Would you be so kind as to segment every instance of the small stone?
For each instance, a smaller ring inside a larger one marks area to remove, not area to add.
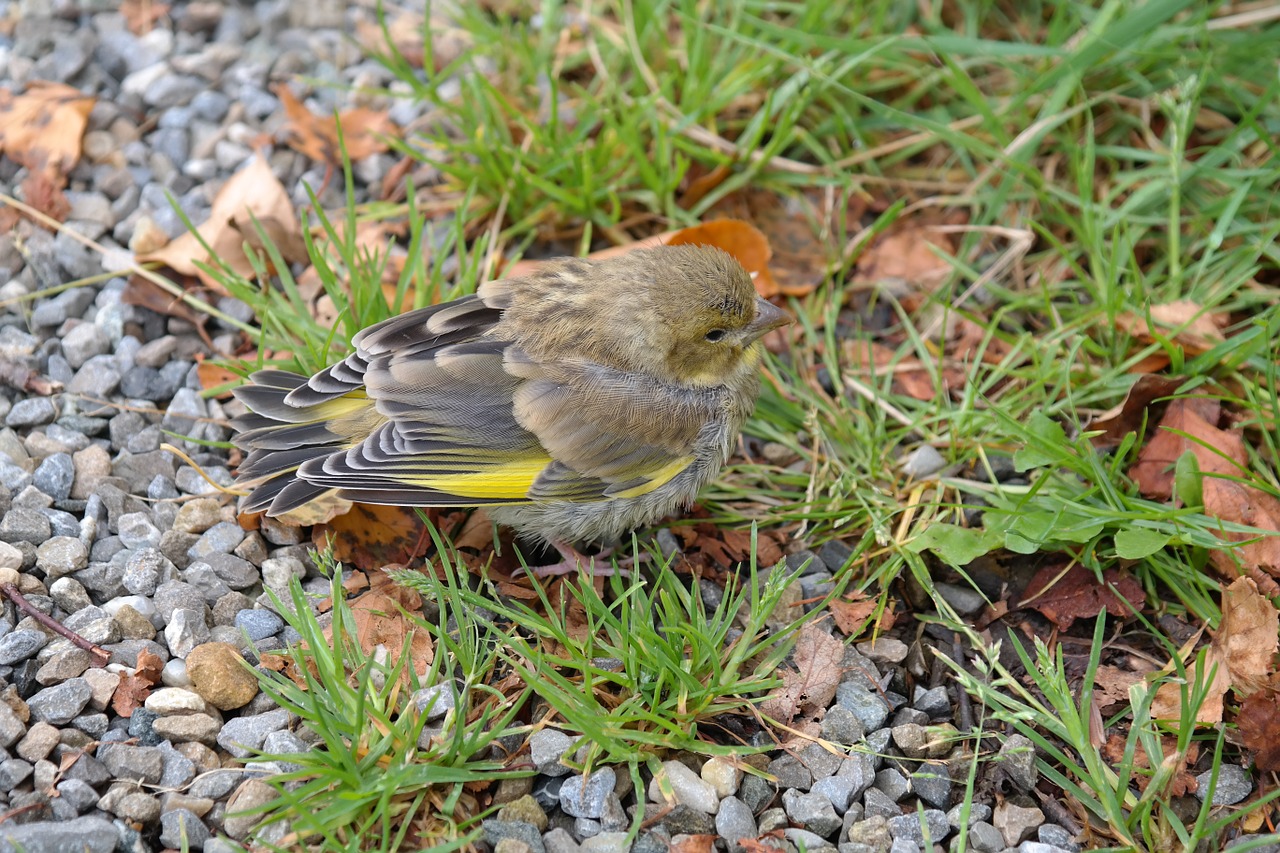
[[[229,837],[238,841],[244,840],[261,819],[261,815],[252,813],[279,797],[277,791],[266,783],[256,779],[248,779],[240,784],[227,802],[227,816],[224,823],[224,829]]]
[[[700,777],[710,785],[721,800],[734,795],[737,792],[743,778],[744,772],[738,764],[731,760],[722,756],[714,756],[707,759],[700,771]]]
[[[41,631],[35,630],[20,629],[11,631],[0,638],[0,665],[11,666],[29,658],[34,655],[47,644],[49,637]]]
[[[171,654],[177,657],[185,659],[195,647],[208,641],[209,637],[209,630],[202,612],[184,608],[179,608],[174,611],[164,631],[167,645]]]
[[[98,757],[112,774],[118,779],[156,785],[162,777],[164,763],[162,751],[155,747],[135,746],[124,744],[106,744],[98,751]]]
[[[1070,832],[1064,828],[1055,824],[1044,824],[1038,828],[1038,838],[1041,843],[1072,853],[1077,853],[1081,848]]]
[[[1038,782],[1038,774],[1035,763],[1035,748],[1030,739],[1020,734],[1014,734],[1009,736],[1001,747],[996,758],[1005,774],[1019,790],[1025,793],[1030,791]]]
[[[853,824],[849,830],[848,837],[849,843],[863,845],[876,851],[887,851],[892,843],[892,837],[889,830],[888,819],[881,815],[868,817]]]
[[[926,809],[921,813],[904,814],[888,819],[890,833],[895,839],[904,839],[913,843],[919,847],[925,844],[926,840],[933,843],[941,843],[950,832],[945,813],[937,809]]]
[[[1223,763],[1217,770],[1217,778],[1214,786],[1212,802],[1215,806],[1235,805],[1245,799],[1253,790],[1252,781],[1247,772],[1241,766]],[[1196,797],[1202,801],[1208,792],[1215,772],[1211,770],[1200,774],[1196,778],[1197,784]]]
[[[506,822],[523,822],[533,825],[540,832],[546,832],[548,825],[547,815],[534,797],[525,795],[508,803],[498,811],[497,819]]]
[[[36,566],[50,579],[61,578],[83,569],[88,565],[89,555],[87,548],[79,539],[66,536],[54,536],[38,546],[36,552]]]
[[[722,800],[715,819],[715,827],[717,834],[729,841],[731,845],[742,839],[756,839],[758,835],[758,827],[752,810],[737,797],[729,796]]]
[[[166,717],[155,720],[152,726],[156,735],[177,744],[189,742],[196,742],[209,746],[215,745],[218,737],[223,728],[222,720],[203,714],[185,714]]]
[[[1015,847],[1031,836],[1044,821],[1044,813],[1038,808],[1021,806],[1005,799],[994,808],[992,823],[999,831],[1008,847]]]
[[[843,745],[852,745],[862,740],[865,735],[865,730],[861,721],[851,710],[840,705],[835,705],[826,712],[821,724],[821,736],[826,740]]]
[[[914,480],[922,480],[930,477],[946,466],[946,461],[937,450],[930,445],[924,445],[909,453],[902,462],[902,471],[905,476]]]
[[[844,682],[837,686],[836,702],[840,706],[846,708],[858,718],[867,732],[874,732],[882,727],[887,719],[890,709],[880,695],[855,682]]]
[[[91,691],[87,683],[81,678],[74,678],[60,684],[43,689],[27,700],[33,719],[56,726],[65,725],[81,713],[91,699]]]
[[[560,806],[565,813],[578,818],[598,818],[603,815],[606,799],[613,791],[616,780],[616,773],[612,767],[606,767],[594,772],[585,778],[579,774],[574,774],[567,779],[560,790]]]
[[[925,762],[911,776],[911,787],[919,798],[933,808],[946,809],[950,804],[952,782],[946,765],[940,762]]]
[[[187,675],[191,681],[193,690],[212,705],[221,710],[230,710],[243,707],[258,694],[258,682],[252,671],[246,666],[243,658],[235,648],[225,643],[205,643],[194,648],[186,657]]]
[[[42,492],[57,501],[65,500],[69,497],[75,476],[75,467],[71,455],[65,452],[58,452],[46,457],[32,474],[32,484]]]
[[[1005,843],[1000,831],[991,824],[984,821],[975,821],[968,827],[968,840],[973,849],[979,853],[996,853],[1005,849]]]
[[[871,787],[865,790],[863,794],[864,815],[868,818],[878,816],[889,818],[901,815],[901,810],[897,803],[877,788]]]
[[[873,662],[887,664],[899,664],[906,658],[908,651],[907,645],[900,640],[890,637],[880,637],[875,640],[857,644],[856,649]]]
[[[167,847],[185,850],[192,850],[203,847],[204,843],[210,836],[209,830],[196,815],[185,809],[176,809],[160,815],[162,829],[159,841]]]
[[[784,791],[792,788],[808,792],[813,783],[813,777],[810,771],[794,756],[790,754],[784,754],[770,762],[767,766],[766,771],[777,779],[778,788]]]
[[[831,801],[820,793],[804,793],[793,790],[788,790],[783,793],[782,801],[788,817],[794,823],[824,838],[829,838],[841,827],[842,822],[836,814]]]
[[[874,783],[875,787],[895,802],[900,802],[911,790],[911,786],[907,779],[897,769],[885,768],[876,773]]]
[[[289,711],[281,709],[247,717],[240,717],[227,721],[217,736],[217,744],[237,758],[248,758],[254,750],[260,749],[269,733],[285,729],[289,721]]]
[[[564,733],[554,729],[542,729],[529,736],[530,758],[539,774],[554,777],[565,776],[571,772],[570,768],[561,763],[561,758],[571,751],[574,745],[574,740]]]
[[[653,802],[664,802],[664,796],[661,789],[661,782],[663,778],[669,783],[675,803],[708,814],[715,814],[719,801],[714,788],[681,762],[674,760],[669,760],[662,763],[662,769],[650,783],[648,790],[649,799]]]
[[[913,705],[915,709],[927,714],[931,720],[937,720],[950,719],[952,715],[951,703],[945,685],[927,690],[917,687]]]

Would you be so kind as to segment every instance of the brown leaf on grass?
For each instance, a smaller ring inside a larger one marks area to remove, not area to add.
[[[1095,447],[1104,448],[1115,447],[1131,433],[1135,433],[1142,429],[1147,420],[1148,409],[1157,401],[1174,393],[1184,382],[1184,378],[1147,374],[1138,377],[1120,404],[1094,418],[1088,425],[1089,431],[1101,431],[1099,435],[1093,436],[1091,440]]]
[[[1115,325],[1121,330],[1145,343],[1157,342],[1157,338],[1170,339],[1181,346],[1188,354],[1197,355],[1207,351],[1225,340],[1223,329],[1228,325],[1228,318],[1223,314],[1208,312],[1199,304],[1188,300],[1150,306],[1148,318],[1128,311],[1116,316]]]
[[[425,52],[424,32],[431,32],[433,70],[439,71],[459,58],[470,46],[474,40],[470,33],[441,16],[432,16],[428,26],[424,26],[424,17],[420,12],[401,10],[392,17],[389,13],[385,33],[381,24],[361,18],[356,24],[356,39],[367,52],[374,55],[385,54],[391,46],[413,67],[422,69]]]
[[[302,239],[298,218],[288,194],[262,156],[255,156],[250,163],[230,178],[215,198],[209,219],[196,229],[201,239],[209,245],[217,259],[240,275],[252,279],[256,273],[245,254],[244,243],[254,247],[262,244],[254,222],[265,231],[287,261],[302,261],[307,259],[306,247]],[[160,262],[182,274],[197,277],[209,288],[221,294],[225,292],[217,280],[199,268],[197,262],[218,266],[195,235],[187,232],[157,251],[140,255],[138,260]]]
[[[1184,437],[1183,433],[1216,447],[1220,437],[1230,435],[1217,428],[1221,408],[1217,400],[1206,398],[1180,398],[1171,402],[1151,439],[1140,451],[1136,462],[1129,470],[1128,475],[1138,486],[1144,497],[1159,500],[1168,500],[1173,496],[1174,475],[1173,466],[1186,450],[1195,451],[1203,473],[1224,472],[1222,458],[1216,453],[1212,453],[1190,438]],[[1243,448],[1238,438],[1232,435],[1234,447],[1228,452],[1234,453],[1238,446],[1240,462],[1244,459]],[[1207,451],[1202,455],[1197,449]]]
[[[430,538],[416,508],[355,503],[349,511],[314,527],[312,533],[313,542],[320,550],[332,545],[335,558],[367,571],[374,571],[391,564],[405,564],[414,558],[425,554],[431,543]]]
[[[1272,662],[1277,649],[1280,626],[1280,616],[1268,598],[1260,593],[1257,585],[1249,578],[1239,578],[1223,591],[1222,620],[1205,656],[1203,672],[1197,660],[1187,667],[1188,683],[1208,682],[1207,695],[1196,716],[1197,722],[1212,724],[1222,722],[1225,692],[1232,689],[1239,697],[1246,697],[1266,686],[1273,669]],[[1166,682],[1159,687],[1152,703],[1151,714],[1154,719],[1181,719],[1182,687],[1178,683]]]
[[[239,380],[240,376],[223,365],[207,360],[201,360],[196,366],[196,372],[202,388],[206,391],[228,385]],[[218,395],[218,399],[227,399],[232,395],[229,389]]]
[[[794,669],[784,669],[781,673],[783,683],[759,706],[764,714],[784,724],[789,724],[798,717],[824,711],[834,697],[843,672],[842,664],[844,649],[843,643],[824,632],[815,622],[807,622],[800,630],[793,655]]]
[[[1255,753],[1254,758],[1255,765],[1259,770],[1270,771],[1280,770],[1280,694],[1273,686],[1245,698],[1235,719],[1242,745]]]
[[[1196,792],[1198,784],[1190,769],[1199,755],[1199,745],[1194,742],[1190,743],[1186,754],[1180,757],[1177,750],[1177,737],[1161,737],[1161,750],[1166,764],[1177,762],[1178,767],[1168,786],[1162,793],[1165,797],[1182,797]],[[1101,756],[1111,764],[1120,764],[1126,760],[1127,738],[1118,733],[1112,733],[1100,748]],[[1135,768],[1141,770],[1150,769],[1150,761],[1144,749],[1134,750],[1132,760]],[[1134,773],[1133,779],[1140,792],[1145,792],[1152,776],[1146,773]]]
[[[136,35],[143,35],[149,32],[154,28],[155,24],[168,14],[170,7],[168,3],[163,3],[156,0],[122,0],[119,10],[129,31]]]
[[[849,637],[857,636],[866,626],[876,609],[879,600],[873,598],[869,598],[862,592],[847,593],[842,599],[833,599],[828,604],[828,608],[832,614],[836,628]]]
[[[273,91],[281,100],[287,119],[284,129],[288,146],[311,159],[337,166],[342,164],[342,149],[344,145],[349,159],[357,161],[389,149],[386,137],[399,137],[399,131],[386,112],[364,108],[356,108],[339,114],[336,119],[332,116],[317,116],[295,97],[287,85],[281,84],[274,87]]]
[[[1157,432],[1141,451],[1129,474],[1145,497],[1166,500],[1172,498],[1175,462],[1188,450],[1195,455],[1202,477],[1202,493],[1205,513],[1222,520],[1265,530],[1280,531],[1280,500],[1268,493],[1230,478],[1239,478],[1246,469],[1248,458],[1241,431],[1219,429],[1220,405],[1216,400],[1205,398],[1187,398],[1173,401],[1169,406]],[[1280,586],[1272,579],[1280,576],[1280,536],[1256,536],[1228,531],[1221,534],[1223,538],[1247,543],[1229,550],[1216,550],[1210,553],[1215,568],[1226,577],[1233,578],[1245,573],[1254,579],[1268,596],[1280,593]]]
[[[767,190],[754,188],[732,193],[717,203],[712,210],[717,214],[749,222],[764,234],[772,250],[770,266],[778,290],[774,293],[760,292],[767,297],[775,295],[802,296],[813,291],[826,278],[828,267],[838,254],[822,231],[836,231],[834,223],[823,223],[824,217],[820,212],[822,204],[804,195],[781,195]],[[844,214],[847,226],[855,227],[865,208],[865,203],[860,196],[852,198]]]
[[[1105,609],[1111,616],[1127,616],[1132,612],[1130,605],[1140,609],[1146,598],[1141,584],[1131,576],[1116,569],[1106,570],[1100,583],[1093,572],[1079,565],[1074,565],[1063,574],[1061,565],[1043,568],[1031,579],[1023,593],[1019,607],[1030,607],[1040,612],[1062,631],[1067,630],[1076,619],[1095,617]]]
[[[144,649],[139,652],[134,672],[122,678],[112,697],[112,708],[119,716],[129,718],[137,708],[141,707],[149,696],[152,688],[160,682],[164,664],[157,655]]]
[[[922,219],[902,221],[878,237],[860,255],[856,264],[854,281],[861,283],[903,282],[914,288],[927,288],[941,281],[953,269],[945,258],[955,253],[955,246],[951,235],[940,232],[933,227],[935,223]]]
[[[929,401],[937,397],[933,375],[916,357],[899,358],[894,350],[878,342],[856,339],[846,339],[843,343],[843,349],[848,363],[864,381],[871,381],[882,376],[889,370],[892,374],[893,390],[917,400]]]
[[[66,176],[78,162],[87,119],[97,99],[65,84],[33,80],[22,95],[16,95],[9,89],[0,89],[0,153],[40,175],[56,188],[66,186]]]
[[[1128,704],[1130,687],[1145,680],[1146,673],[1125,669],[1104,663],[1098,667],[1094,674],[1094,687],[1093,694],[1094,700],[1101,709],[1105,710],[1119,704]]]
[[[426,630],[410,620],[401,602],[382,591],[371,590],[348,602],[356,628],[355,642],[366,655],[373,655],[378,646],[382,646],[390,655],[389,663],[393,665],[408,641],[411,664],[405,667],[403,677],[407,680],[411,671],[421,674],[428,669],[434,657],[434,647]],[[326,637],[332,642],[332,627],[325,630]]]

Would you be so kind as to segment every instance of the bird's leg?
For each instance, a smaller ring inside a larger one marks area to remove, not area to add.
[[[548,577],[576,573],[581,566],[589,574],[595,576],[611,576],[614,572],[613,567],[604,562],[613,552],[612,548],[606,547],[594,556],[583,555],[568,543],[560,540],[554,540],[549,543],[561,556],[562,560],[556,563],[532,568],[532,573],[539,577]]]

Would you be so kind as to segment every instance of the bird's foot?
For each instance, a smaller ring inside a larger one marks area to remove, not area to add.
[[[641,554],[638,559],[628,558],[617,560],[617,569],[609,560],[615,549],[611,547],[602,548],[596,555],[584,555],[565,542],[550,543],[563,558],[558,562],[542,566],[532,567],[530,570],[533,575],[540,577],[551,577],[575,573],[581,569],[593,576],[606,577],[618,574],[625,577],[630,569],[638,562],[645,562],[649,555]]]

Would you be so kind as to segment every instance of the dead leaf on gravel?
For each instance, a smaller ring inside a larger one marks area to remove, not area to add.
[[[408,640],[412,666],[406,666],[402,676],[407,680],[411,669],[419,675],[428,669],[434,657],[434,647],[426,630],[412,621],[397,600],[383,592],[371,590],[348,602],[356,627],[356,642],[365,654],[373,655],[377,647],[382,646],[391,656],[389,663],[393,664]],[[332,627],[324,633],[332,643]]]
[[[704,834],[684,834],[672,839],[668,847],[669,853],[712,853],[717,836]]]
[[[1114,568],[1104,572],[1101,582],[1091,570],[1075,564],[1063,574],[1061,565],[1043,568],[1031,579],[1022,595],[1020,607],[1030,607],[1040,612],[1061,630],[1066,631],[1076,619],[1094,618],[1105,609],[1109,615],[1121,617],[1141,608],[1145,601],[1145,593],[1140,583],[1133,577]]]
[[[1094,674],[1094,685],[1093,696],[1099,707],[1105,711],[1113,706],[1129,703],[1129,687],[1145,680],[1147,673],[1130,670],[1111,665],[1103,664],[1098,667]]]
[[[400,130],[389,118],[387,112],[362,107],[346,111],[336,116],[318,116],[310,111],[292,92],[286,84],[274,86],[273,92],[281,99],[287,120],[283,129],[289,146],[310,159],[337,167],[342,164],[342,149],[344,145],[350,160],[357,161],[389,149],[386,137],[399,137]],[[341,129],[341,146],[338,142]]]
[[[44,81],[32,81],[22,95],[16,95],[9,89],[0,89],[0,152],[35,173],[39,173],[50,183],[59,188],[66,186],[66,176],[79,161],[84,131],[96,98],[64,84]]]
[[[1117,316],[1115,322],[1117,328],[1147,344],[1157,342],[1157,333],[1160,338],[1169,339],[1182,346],[1188,354],[1197,355],[1207,351],[1225,340],[1223,332],[1229,320],[1224,314],[1208,312],[1200,304],[1187,300],[1150,306],[1148,317],[1129,312]]]
[[[834,697],[843,672],[842,664],[844,648],[843,644],[825,632],[814,622],[807,622],[800,630],[793,655],[794,668],[781,670],[782,684],[760,705],[762,713],[787,725],[798,717],[824,711]]]
[[[332,546],[335,558],[367,571],[377,570],[391,564],[404,564],[426,553],[431,543],[424,524],[415,507],[362,504],[352,504],[349,511],[314,527],[312,533],[313,543],[320,549]]]
[[[1255,752],[1254,761],[1258,770],[1271,771],[1280,770],[1280,694],[1273,686],[1246,698],[1242,703],[1235,720],[1242,745]]]
[[[831,600],[827,606],[831,613],[837,629],[847,636],[854,637],[861,633],[876,610],[878,603],[877,599],[869,598],[862,592],[847,593],[844,598]]]
[[[1240,578],[1223,590],[1222,621],[1204,658],[1204,672],[1197,661],[1187,665],[1188,681],[1207,681],[1212,673],[1206,698],[1197,715],[1197,722],[1215,724],[1222,721],[1226,691],[1232,690],[1240,697],[1247,697],[1267,685],[1272,672],[1280,628],[1280,614],[1250,578]],[[1166,682],[1159,687],[1152,703],[1151,715],[1156,719],[1179,719],[1181,715],[1182,689],[1178,683]]]
[[[122,678],[112,698],[112,709],[121,717],[131,717],[133,712],[144,704],[154,686],[160,683],[164,663],[158,656],[142,648],[139,652],[133,673]]]
[[[303,261],[307,259],[307,251],[301,235],[299,220],[288,194],[264,158],[259,155],[228,180],[214,201],[209,219],[196,230],[220,261],[243,277],[251,279],[256,275],[245,253],[244,243],[256,248],[263,244],[253,221],[265,231],[287,261]],[[159,250],[138,256],[138,260],[160,262],[182,274],[199,278],[206,286],[219,293],[225,293],[220,283],[197,266],[197,262],[216,265],[195,234],[185,233]]]

